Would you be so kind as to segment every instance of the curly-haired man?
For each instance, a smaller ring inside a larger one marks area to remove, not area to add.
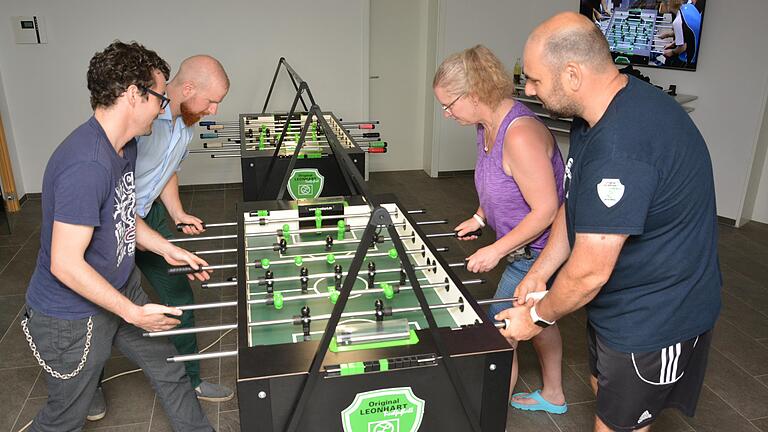
[[[57,148],[48,162],[43,180],[41,244],[35,271],[28,286],[26,313],[22,325],[34,355],[44,369],[48,393],[47,403],[36,416],[31,427],[32,431],[70,431],[82,429],[88,408],[101,372],[113,345],[144,370],[161,400],[174,430],[207,431],[213,430],[201,408],[182,364],[165,362],[176,350],[167,340],[143,338],[141,330],[153,331],[170,329],[178,324],[178,320],[168,316],[181,316],[179,309],[150,303],[140,285],[140,274],[135,265],[136,248],[152,251],[173,265],[188,264],[195,268],[206,263],[192,254],[174,246],[136,217],[134,168],[137,151],[134,136],[150,134],[152,123],[168,102],[164,95],[169,69],[167,63],[154,52],[135,42],[128,44],[117,41],[92,57],[87,76],[94,115],[70,134]],[[206,272],[194,275],[201,280],[209,278]]]

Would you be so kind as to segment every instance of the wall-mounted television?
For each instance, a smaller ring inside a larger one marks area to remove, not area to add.
[[[609,44],[614,62],[618,65],[632,65],[691,70],[695,70],[698,63],[703,19],[706,0],[580,0],[580,13],[588,17],[601,29]]]

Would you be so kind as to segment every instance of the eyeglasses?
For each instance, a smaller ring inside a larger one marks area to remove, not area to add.
[[[455,98],[452,102],[447,105],[441,105],[442,110],[450,115],[452,115],[452,113],[450,110],[450,108],[464,95],[462,92],[462,94]]]
[[[160,99],[161,100],[161,104],[160,106],[161,110],[166,108],[170,102],[170,98],[167,98],[167,97],[148,88],[140,84],[139,88],[144,91]]]

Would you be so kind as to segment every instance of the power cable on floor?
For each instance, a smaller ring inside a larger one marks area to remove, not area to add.
[[[143,370],[140,368],[136,369],[122,372],[111,376],[102,380],[102,384],[116,378],[138,372]],[[201,350],[200,349],[200,354],[206,351],[212,347],[221,340],[228,334],[233,330],[231,328],[225,332],[217,339],[213,342]],[[31,419],[27,424],[16,432],[22,432],[29,428],[33,422]]]

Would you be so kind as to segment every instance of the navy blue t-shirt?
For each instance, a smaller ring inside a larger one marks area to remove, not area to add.
[[[50,271],[52,229],[54,221],[70,224],[94,227],[92,239],[85,253],[85,260],[116,289],[123,289],[134,267],[136,228],[134,170],[136,155],[136,144],[134,139],[124,147],[123,156],[118,155],[98,121],[92,116],[88,121],[72,132],[56,149],[48,162],[43,179],[42,206],[41,244],[36,267],[28,288],[26,300],[32,308],[47,315],[63,319],[80,319],[99,313],[101,309],[59,281]]]
[[[717,228],[714,183],[710,157],[704,139],[688,115],[672,98],[650,85],[629,76],[628,85],[617,94],[598,123],[592,128],[582,119],[575,119],[571,131],[570,150],[566,166],[566,217],[568,238],[572,248],[577,233],[629,234],[620,253],[614,271],[599,293],[586,307],[590,323],[608,346],[621,352],[644,352],[657,350],[696,336],[712,328],[720,311],[721,276],[717,251]]]

